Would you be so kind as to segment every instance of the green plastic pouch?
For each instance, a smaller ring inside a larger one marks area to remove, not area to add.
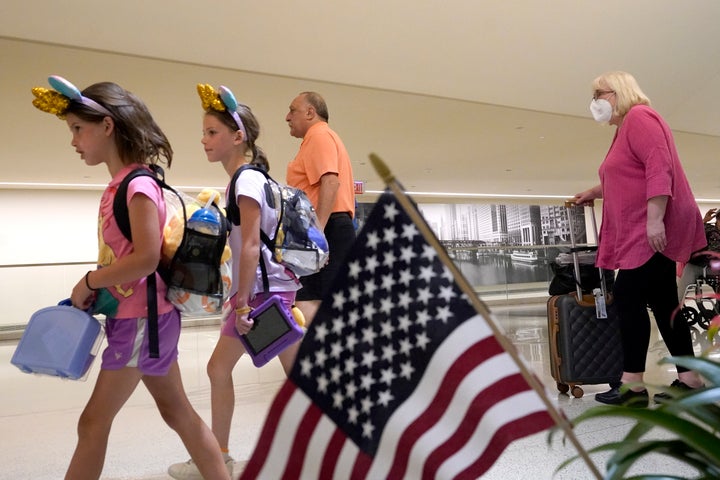
[[[92,312],[94,314],[102,314],[108,317],[116,317],[119,302],[105,287],[97,290]]]

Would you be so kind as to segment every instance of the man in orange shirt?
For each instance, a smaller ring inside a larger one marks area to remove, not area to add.
[[[288,164],[286,176],[287,184],[304,190],[315,207],[320,224],[323,229],[329,245],[329,263],[319,272],[301,279],[303,288],[297,292],[296,305],[304,314],[307,322],[311,322],[319,306],[321,300],[336,275],[355,239],[355,230],[352,222],[355,214],[354,181],[349,155],[341,139],[328,125],[329,116],[327,106],[323,98],[315,92],[302,92],[291,102],[286,119],[292,136],[303,139],[299,151],[294,159]]]

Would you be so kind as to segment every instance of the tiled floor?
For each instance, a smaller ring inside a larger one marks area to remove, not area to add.
[[[96,364],[85,382],[65,381],[49,377],[23,374],[9,362],[17,342],[7,341],[0,343],[0,480],[54,480],[62,478],[75,445],[75,428],[77,419],[92,389],[97,371]],[[118,416],[112,431],[102,479],[141,479],[166,480],[170,478],[165,472],[170,463],[186,460],[188,456],[178,438],[161,420],[149,395],[141,385]],[[558,393],[549,372],[545,303],[533,303],[490,308],[498,322],[547,387],[550,396],[570,419],[595,404],[593,393],[607,389],[606,385],[584,386],[585,394],[581,399]],[[231,440],[231,453],[237,460],[237,472],[249,457],[270,403],[284,377],[278,361],[257,370],[247,358],[243,358],[235,371],[237,402]],[[577,451],[558,434],[549,445],[547,432],[517,441],[511,445],[484,478],[490,480],[527,479],[593,479],[585,464],[577,462],[554,476],[556,468],[566,459],[575,455]],[[205,366],[217,337],[217,326],[184,328],[181,338],[180,362],[187,393],[200,414],[209,422],[209,385],[205,372]],[[620,438],[631,424],[624,419],[607,419],[582,425],[576,432],[579,441],[587,448],[613,438]],[[669,384],[675,377],[674,371],[657,365],[657,361],[668,354],[655,332],[648,355],[646,382],[653,384]],[[686,474],[690,473],[663,457],[656,457],[642,464],[638,471]],[[698,330],[696,349],[702,348],[704,331]],[[593,456],[601,472],[604,457]]]

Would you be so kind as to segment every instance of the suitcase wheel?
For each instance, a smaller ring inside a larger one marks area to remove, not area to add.
[[[576,398],[582,398],[584,394],[583,390],[580,386],[576,385],[574,386],[573,386],[571,390],[571,394]]]
[[[579,398],[583,397],[584,393],[583,389],[578,385],[569,385],[561,382],[557,382],[556,384],[558,391],[564,394],[570,392],[574,398]]]

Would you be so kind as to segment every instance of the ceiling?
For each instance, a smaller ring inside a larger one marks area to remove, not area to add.
[[[4,0],[0,6],[0,38],[8,46],[58,48],[98,59],[106,76],[117,63],[116,76],[138,84],[133,91],[142,89],[142,71],[131,78],[120,66],[126,61],[163,63],[171,71],[193,69],[222,84],[223,75],[244,80],[244,100],[263,114],[264,141],[278,178],[300,143],[289,137],[283,118],[295,93],[313,87],[328,98],[331,125],[342,136],[350,152],[356,176],[372,191],[384,186],[366,159],[371,151],[379,154],[409,191],[497,195],[569,195],[592,185],[615,128],[596,125],[589,116],[590,81],[605,70],[631,71],[674,131],[683,163],[697,198],[720,199],[720,175],[715,167],[720,146],[720,1],[708,0],[683,2],[664,0],[549,1],[523,0],[367,0],[363,2],[320,0],[251,1],[126,0],[122,2]],[[50,121],[39,122],[37,112],[22,112],[32,117],[25,126],[23,117],[0,121],[3,148],[16,148],[0,158],[3,183],[37,181],[38,165],[21,160],[36,148],[66,148],[65,157],[73,159],[66,130],[49,128]],[[35,72],[59,73],[31,58],[21,62],[5,49],[0,52],[0,71],[6,85],[1,95],[6,106],[20,98],[26,108],[30,83],[45,81]],[[169,135],[179,158],[200,156],[198,106],[190,91],[188,126]],[[174,184],[224,184],[203,162],[184,163],[173,176]],[[83,87],[101,73],[88,60],[63,73]],[[45,170],[44,181],[62,181],[75,171],[76,160],[71,168]],[[138,94],[162,113],[162,92],[152,90]],[[100,181],[85,171],[81,178],[88,183]],[[39,143],[47,130],[53,141]],[[171,91],[172,77],[163,80]]]

